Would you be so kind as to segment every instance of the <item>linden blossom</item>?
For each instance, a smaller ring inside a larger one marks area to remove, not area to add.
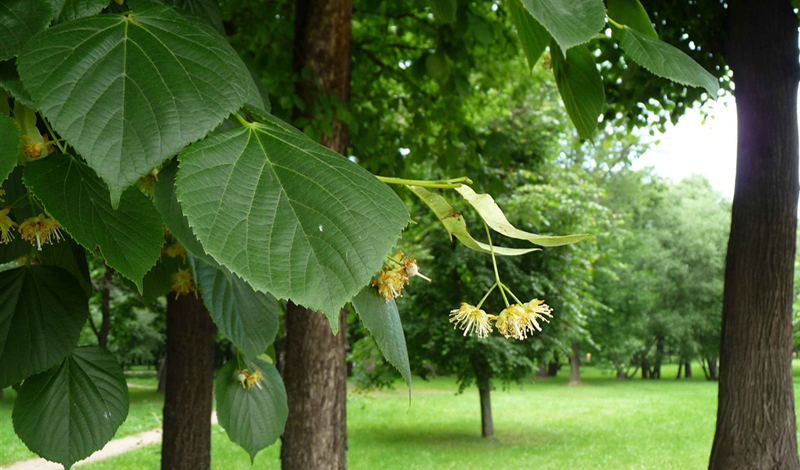
[[[181,295],[187,295],[195,289],[192,274],[188,268],[179,268],[171,277],[171,288],[176,294],[176,299]]]
[[[41,213],[36,217],[25,219],[18,229],[23,239],[24,239],[35,245],[40,252],[42,244],[57,242],[63,238],[60,232],[62,228],[60,224],[52,218]]]
[[[402,290],[411,277],[417,276],[431,282],[431,279],[419,273],[418,266],[416,260],[407,256],[403,257],[403,251],[399,251],[394,257],[387,257],[389,262],[394,263],[393,267],[386,263],[377,280],[373,281],[372,285],[378,287],[379,294],[385,298],[387,302],[395,298],[402,296]]]
[[[7,244],[11,242],[15,238],[11,229],[18,226],[18,224],[9,218],[8,214],[11,208],[12,207],[7,207],[0,210],[0,243]]]

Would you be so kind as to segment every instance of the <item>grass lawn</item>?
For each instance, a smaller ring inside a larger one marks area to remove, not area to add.
[[[703,380],[702,371],[697,364],[693,380],[674,380],[676,367],[665,366],[660,381],[641,380],[619,381],[590,367],[582,368],[583,384],[577,387],[566,387],[567,371],[562,371],[559,378],[532,382],[494,391],[492,397],[496,439],[487,440],[480,438],[480,413],[477,390],[471,388],[461,395],[455,395],[456,385],[453,379],[441,378],[426,382],[419,379],[414,383],[410,410],[406,391],[399,387],[394,390],[350,395],[348,403],[348,465],[350,469],[518,469],[706,469],[714,429],[717,384]],[[88,470],[158,469],[160,446],[155,445],[82,467]],[[213,426],[212,469],[251,469],[248,455],[229,441],[220,426]],[[160,410],[159,396],[147,390],[131,389],[133,403],[129,420],[124,424],[117,436],[141,430],[132,428],[155,422]],[[259,453],[253,469],[279,469],[279,444]],[[0,447],[14,451],[17,441],[9,425],[0,424]],[[9,423],[11,399],[0,404],[0,423]],[[796,389],[800,388],[800,362],[795,361]],[[6,462],[21,457],[5,458]]]

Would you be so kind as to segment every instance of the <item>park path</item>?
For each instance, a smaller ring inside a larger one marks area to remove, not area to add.
[[[89,457],[73,465],[75,467],[102,460],[149,445],[160,443],[162,439],[162,429],[156,429],[128,436],[110,441],[104,448],[96,452]],[[4,467],[0,467],[0,470],[63,470],[63,465],[53,463],[41,458],[36,458],[17,462]],[[218,423],[216,411],[212,411],[211,420],[212,425]]]

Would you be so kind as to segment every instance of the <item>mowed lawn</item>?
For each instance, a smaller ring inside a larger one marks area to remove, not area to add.
[[[480,438],[480,409],[476,388],[457,395],[455,380],[448,378],[414,381],[410,409],[406,390],[398,386],[395,390],[366,393],[351,393],[348,402],[348,468],[353,469],[572,469],[706,469],[714,429],[717,383],[705,381],[698,364],[693,380],[675,380],[676,366],[665,366],[662,380],[618,380],[591,367],[583,367],[583,384],[576,387],[566,386],[566,369],[560,373],[562,377],[499,388],[491,394],[496,438],[489,440]],[[118,433],[118,437],[144,430],[159,423],[160,397],[152,391],[132,388],[131,416]],[[155,445],[82,467],[91,470],[158,469],[160,447]],[[251,469],[248,455],[229,441],[220,426],[213,426],[212,469]],[[7,399],[0,404],[0,465],[31,455],[13,434],[10,421],[13,392],[7,391]],[[279,448],[277,444],[257,455],[253,469],[279,469]],[[795,361],[795,390],[800,387],[800,363]],[[136,378],[137,385],[146,385],[149,379]]]

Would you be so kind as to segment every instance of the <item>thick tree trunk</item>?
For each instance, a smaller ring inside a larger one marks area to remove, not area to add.
[[[289,416],[282,440],[281,457],[283,470],[333,470],[346,468],[346,387],[345,334],[346,310],[339,314],[339,333],[334,337],[328,320],[321,314],[290,303],[287,310],[284,367],[284,378],[289,402]],[[295,109],[295,117],[303,116],[313,120],[313,105],[316,99],[336,95],[342,103],[349,103],[350,84],[352,0],[296,0],[294,71],[300,77],[304,69],[310,69],[316,77],[298,83],[295,90],[305,104],[304,110]],[[334,117],[330,133],[322,136],[321,144],[343,155],[347,154],[349,132],[347,126]]]
[[[571,346],[572,346],[572,353],[569,360],[570,364],[570,379],[568,385],[574,386],[580,384],[580,342],[573,342]]]
[[[281,456],[282,470],[336,470],[346,468],[346,389],[345,334],[346,309],[342,309],[339,316],[339,333],[334,337],[328,319],[322,314],[290,303],[287,309],[284,378],[289,403],[289,415],[282,441]]]
[[[799,469],[791,363],[792,339],[791,314],[792,310],[798,190],[798,123],[797,119],[798,49],[798,18],[789,0],[739,1],[729,3],[728,34],[725,57],[734,74],[738,124],[737,171],[724,288],[717,423],[709,466],[711,470],[768,469]]]
[[[166,390],[166,372],[167,374],[166,366],[166,362],[167,356],[164,354],[157,370],[157,391],[163,394]]]
[[[168,368],[163,416],[163,437],[161,459],[161,470],[210,470],[210,450],[212,399],[214,371],[214,350],[215,326],[202,300],[190,294],[176,298],[170,293],[167,304],[167,328],[166,345],[168,361]]]
[[[482,437],[487,438],[493,438],[494,436],[493,422],[490,395],[490,387],[487,383],[478,387],[479,391],[481,410],[481,423]]]
[[[692,378],[691,360],[687,360],[685,363],[684,372],[684,378]]]

